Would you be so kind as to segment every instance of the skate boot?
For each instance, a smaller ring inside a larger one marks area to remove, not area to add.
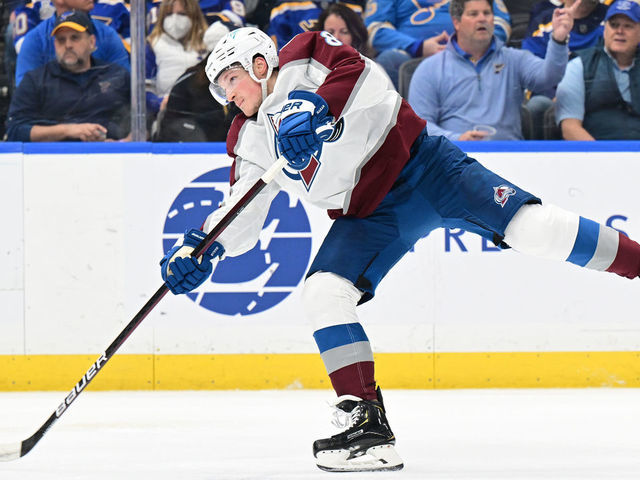
[[[323,470],[337,472],[368,471],[380,471],[399,470],[403,468],[403,462],[394,449],[395,437],[389,426],[386,416],[379,387],[377,388],[378,400],[363,400],[355,396],[347,395],[339,397],[334,404],[335,409],[333,424],[339,428],[347,428],[342,432],[329,438],[316,440],[313,445],[313,453],[317,460],[317,466]]]

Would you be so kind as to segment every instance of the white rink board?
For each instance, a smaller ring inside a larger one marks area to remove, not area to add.
[[[0,169],[20,175],[24,167],[24,188],[2,189],[4,204],[13,206],[3,217],[0,295],[3,304],[0,354],[77,354],[101,352],[161,284],[158,263],[163,254],[162,237],[165,220],[176,197],[200,175],[230,165],[226,155],[184,154],[139,153],[120,154],[26,154],[0,154]],[[447,352],[640,350],[640,325],[637,313],[638,283],[566,264],[534,259],[511,252],[483,251],[483,241],[470,233],[455,237],[439,229],[418,244],[383,281],[374,300],[358,309],[376,352]],[[234,316],[211,312],[185,297],[167,296],[123,346],[122,353],[316,353],[311,330],[304,320],[300,301],[301,283],[264,291],[292,291],[285,299],[260,313]],[[511,152],[473,154],[487,166],[547,201],[604,223],[615,217],[612,225],[640,239],[640,205],[637,192],[640,169],[637,152],[586,152],[534,153]],[[274,267],[273,241],[311,242],[310,254],[292,250],[287,253],[297,266],[308,266],[330,223],[324,211],[303,204],[311,231],[266,233],[260,254]],[[261,290],[261,279],[238,286],[241,291]],[[22,220],[24,224],[24,264],[14,261],[22,253]],[[224,183],[205,184],[199,187],[224,190]],[[289,198],[289,208],[295,208],[299,201]],[[206,288],[207,292],[223,287],[215,285]],[[5,257],[4,248],[16,253]],[[223,286],[232,292],[238,285]]]
[[[22,155],[18,153],[8,153],[0,156],[0,219],[2,223],[0,239],[0,352],[12,353],[21,353],[24,349],[24,253],[22,176],[23,172]]]

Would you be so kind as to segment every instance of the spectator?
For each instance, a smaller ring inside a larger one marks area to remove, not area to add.
[[[276,3],[276,0],[245,0],[246,12],[247,13],[246,22],[248,24],[257,26],[260,30],[267,31],[269,24],[269,19],[272,9]]]
[[[52,36],[52,32],[57,19],[60,15],[71,10],[79,10],[90,13],[94,6],[93,0],[52,0],[57,14],[44,20],[25,36],[17,58],[16,71],[16,86],[20,84],[21,80],[27,72],[41,66],[56,58],[56,53]],[[128,53],[116,31],[99,21],[92,21],[96,44],[96,51],[92,54],[95,58],[108,63],[115,63],[129,70],[130,66]]]
[[[326,30],[344,44],[351,46],[362,54],[368,57],[372,57],[373,53],[368,44],[368,33],[361,16],[348,6],[340,3],[336,3],[330,5],[321,13],[316,22],[313,30]]]
[[[240,112],[234,104],[224,107],[217,102],[210,93],[209,88],[210,83],[206,76],[205,69],[207,58],[188,69],[176,82],[169,95],[166,107],[158,118],[158,124],[157,131],[152,139],[153,141],[170,142],[216,142],[225,141],[233,118]]]
[[[54,6],[50,0],[37,0],[20,6],[19,6],[11,13],[10,22],[13,26],[12,32],[13,34],[13,44],[15,48],[15,52],[19,53],[21,45],[24,40],[25,35],[42,21],[52,17],[56,11]]]
[[[603,34],[603,22],[610,0],[605,3],[601,3],[597,0],[581,0],[575,10],[574,25],[570,33],[569,42],[569,51],[574,52],[595,45]],[[554,10],[558,8],[558,3],[554,0],[544,0],[536,5],[533,10],[527,34],[522,44],[522,48],[530,51],[539,57],[544,58],[552,30],[552,18]],[[579,0],[564,0],[564,7],[571,7]]]
[[[25,142],[77,140],[82,141],[98,141],[126,139],[129,132],[130,73],[120,65],[105,63],[90,56],[96,45],[95,25],[84,11],[73,11],[60,14],[53,29],[56,58],[43,66],[27,72],[12,98],[8,119],[8,140]]]
[[[5,71],[9,79],[9,90],[11,95],[15,87],[15,77],[17,58],[17,54],[19,51],[26,34],[43,20],[48,18],[55,14],[55,9],[50,0],[36,0],[36,1],[16,6],[11,12],[6,30],[5,39],[5,55],[4,59]]]
[[[208,25],[210,25],[217,21],[223,21],[230,22],[239,27],[244,25],[246,14],[245,4],[244,0],[200,0],[199,4]]]
[[[16,52],[19,52],[21,44],[25,35],[42,21],[48,19],[57,12],[51,0],[37,0],[25,4],[16,8],[12,13],[11,23],[13,24],[13,42]],[[128,7],[122,0],[98,0],[89,14],[93,20],[98,20],[115,29],[124,41],[127,48],[130,35],[130,15]]]
[[[609,7],[605,19],[603,41],[596,46],[578,52],[578,57],[569,62],[566,73],[557,89],[556,119],[561,128],[563,138],[567,140],[622,139],[640,139],[640,60],[638,46],[640,39],[640,4],[629,0],[618,0]]]
[[[607,3],[601,3],[597,0],[564,0],[564,7],[570,7],[576,4],[574,25],[569,38],[569,48],[570,52],[589,47],[597,43],[602,34],[603,28],[602,24],[609,4],[613,0],[605,0]],[[551,22],[553,13],[561,0],[545,0],[534,7],[527,35],[522,44],[522,48],[527,49],[539,57],[544,58],[551,33]],[[556,93],[556,85],[545,91],[537,91],[531,92],[530,99],[526,105],[530,113],[536,138],[542,138],[542,129],[545,113],[553,104],[552,100]]]
[[[184,73],[186,69],[196,64],[206,56],[207,50],[203,37],[207,28],[207,24],[196,0],[163,0],[158,13],[158,22],[148,37],[146,53],[146,74],[148,83],[153,93],[159,97],[166,96],[177,79]]]
[[[130,13],[128,5],[122,0],[98,0],[89,14],[93,20],[98,20],[113,28],[119,35],[125,43],[125,48],[130,51]]]
[[[218,21],[229,22],[238,27],[244,26],[246,13],[244,0],[199,0],[200,9],[203,14],[208,25],[211,25]],[[147,0],[147,25],[148,31],[152,31],[156,24],[160,6],[163,0]]]
[[[522,42],[527,32],[531,17],[531,13],[535,4],[539,3],[539,0],[504,0],[504,2],[510,17],[511,33],[505,45],[516,48],[521,48]]]
[[[428,57],[444,49],[449,37],[454,31],[447,1],[435,2],[428,0],[372,0],[368,2],[364,20],[369,32],[369,40],[371,47],[377,51],[378,55],[375,60],[384,67],[398,90],[398,72],[400,65],[411,58]],[[502,0],[493,0],[494,25],[496,36],[504,42],[510,35],[510,21],[508,12]]]
[[[487,134],[474,127],[480,124],[488,125],[495,129],[494,139],[515,140],[522,139],[520,108],[523,100],[525,87],[534,90],[547,88],[558,83],[563,75],[568,59],[567,37],[572,26],[572,8],[558,9],[554,12],[552,41],[548,44],[547,57],[543,60],[526,51],[505,47],[502,41],[493,35],[493,14],[491,4],[486,0],[452,0],[450,6],[455,32],[445,50],[426,59],[418,66],[412,78],[409,93],[409,102],[419,116],[428,121],[427,127],[431,135],[442,135],[452,140],[483,140]]]
[[[328,3],[336,3],[335,0],[321,1],[279,0],[271,11],[270,22],[267,32],[271,37],[275,44],[278,50],[291,40],[294,36],[305,31],[311,30],[325,7]],[[342,2],[357,13],[362,14],[363,10],[361,5],[356,1],[350,1]]]

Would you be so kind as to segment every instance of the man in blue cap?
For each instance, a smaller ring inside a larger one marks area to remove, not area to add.
[[[640,41],[640,4],[631,0],[618,0],[609,7],[605,19],[603,39],[597,46],[577,52],[578,56],[568,64],[564,77],[557,89],[556,122],[561,126],[563,138],[570,140],[585,140],[606,139],[611,140],[640,139],[640,63],[638,45]]]
[[[57,17],[51,33],[54,45],[56,59],[26,73],[12,97],[7,122],[8,141],[32,142],[45,141],[99,141],[128,139],[130,119],[130,75],[126,69],[114,63],[107,63],[92,56],[96,46],[95,24],[85,11],[73,10],[62,14]]]
[[[94,0],[51,0],[56,10],[56,14],[41,22],[25,35],[17,57],[15,76],[15,83],[17,87],[27,72],[37,68],[55,59],[55,49],[52,36],[52,32],[60,16],[72,10],[79,10],[88,14],[95,6]],[[118,64],[130,71],[129,54],[115,29],[100,21],[91,19],[96,40],[96,49],[92,56],[105,62]]]

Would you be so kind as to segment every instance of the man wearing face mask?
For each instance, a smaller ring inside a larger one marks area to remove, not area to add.
[[[52,2],[57,13],[43,21],[26,34],[17,57],[15,80],[17,86],[27,72],[43,65],[56,58],[52,34],[56,21],[63,13],[73,10],[78,10],[88,13],[94,8],[94,0],[53,0]],[[116,31],[102,22],[91,20],[96,40],[96,49],[92,56],[106,62],[119,64],[130,71],[129,55]]]
[[[84,11],[70,11],[59,16],[51,34],[54,38],[56,59],[34,70],[27,72],[13,95],[8,117],[8,140],[21,142],[56,141],[98,141],[127,139],[130,122],[130,77],[127,70],[116,64],[106,63],[92,57],[96,42],[94,24]]]
[[[154,28],[148,37],[146,55],[146,72],[148,89],[154,94],[161,98],[166,96],[175,82],[186,69],[195,65],[205,57],[207,52],[203,39],[207,24],[198,4],[197,0],[163,0],[158,13],[158,20]]]

